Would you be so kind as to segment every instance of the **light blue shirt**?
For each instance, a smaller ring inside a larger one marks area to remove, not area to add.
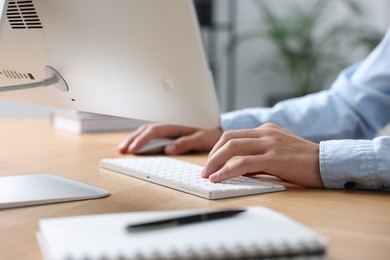
[[[326,188],[353,188],[383,190],[390,191],[390,136],[375,137],[378,132],[390,122],[390,28],[381,43],[363,62],[352,66],[341,72],[338,78],[333,84],[331,89],[302,97],[283,101],[270,108],[250,108],[222,114],[222,130],[228,130],[248,128],[255,128],[267,122],[272,122],[302,137],[320,143],[319,153],[321,177]]]

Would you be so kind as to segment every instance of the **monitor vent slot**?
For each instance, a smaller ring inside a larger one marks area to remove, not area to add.
[[[33,2],[30,0],[10,0],[7,8],[6,15],[12,29],[39,29],[43,28],[42,24],[35,9]]]
[[[3,69],[1,70],[0,71],[0,76],[4,76],[9,79],[24,80],[33,80],[35,79],[33,75],[31,73],[19,72],[18,72],[14,70]]]

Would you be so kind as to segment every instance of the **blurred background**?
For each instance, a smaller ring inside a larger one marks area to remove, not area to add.
[[[364,58],[367,54],[379,41],[390,26],[390,17],[387,13],[390,8],[390,0],[374,0],[370,1],[358,0],[247,0],[198,0],[199,5],[209,6],[213,15],[211,25],[203,24],[205,41],[211,66],[214,72],[218,94],[222,111],[226,111],[253,106],[269,106],[280,100],[294,96],[298,96],[328,88],[337,76],[341,69]]]
[[[378,42],[390,26],[390,1],[385,0],[225,0],[194,0],[197,11],[203,39],[210,66],[213,71],[221,112],[252,106],[271,106],[276,102],[290,97],[299,96],[329,88],[341,69],[364,58],[367,54]],[[52,114],[52,108],[17,103],[0,99],[0,117],[43,117]],[[2,8],[4,0],[0,0],[0,8]]]

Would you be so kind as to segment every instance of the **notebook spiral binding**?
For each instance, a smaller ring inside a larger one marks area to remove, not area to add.
[[[157,248],[153,249],[148,252],[137,251],[130,255],[123,252],[114,256],[106,254],[101,254],[98,259],[137,260],[212,260],[220,259],[233,260],[246,260],[269,259],[324,259],[325,252],[324,247],[320,242],[313,242],[308,243],[304,241],[299,241],[293,245],[282,240],[278,246],[272,243],[263,244],[262,246],[255,242],[248,244],[244,244],[240,242],[236,243],[235,247],[229,247],[222,244],[212,249],[206,246],[200,249],[195,249],[189,245],[185,248],[179,251],[173,248],[163,251]],[[77,259],[94,259],[94,258],[84,254],[81,258],[69,255],[65,258],[68,260]]]

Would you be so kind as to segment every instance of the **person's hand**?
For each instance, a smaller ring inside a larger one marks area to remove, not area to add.
[[[301,138],[273,124],[269,123],[254,129],[238,130],[224,132],[222,136],[210,153],[208,160],[202,173],[202,177],[207,178],[212,182],[218,182],[242,175],[269,174],[280,178],[289,182],[305,186],[316,187],[323,187],[319,169],[319,145]]]
[[[145,144],[149,141],[156,138],[174,138],[175,140],[171,145],[166,146],[164,152],[169,155],[181,154],[190,151],[209,152],[218,141],[222,134],[222,130],[219,128],[212,130],[202,130],[194,128],[161,124],[149,124],[140,127],[118,146],[118,150],[122,153],[134,153]]]

